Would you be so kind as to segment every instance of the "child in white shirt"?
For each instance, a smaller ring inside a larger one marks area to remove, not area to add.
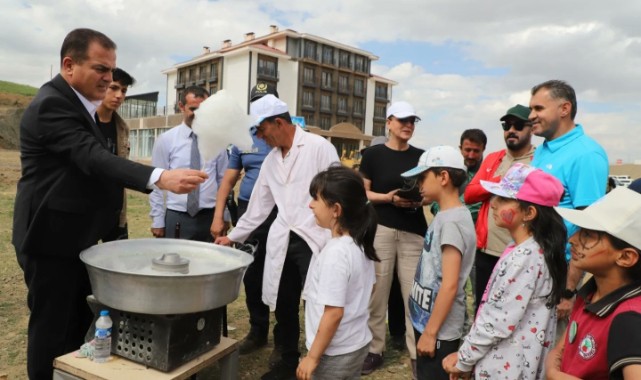
[[[298,379],[348,379],[359,378],[363,361],[367,354],[372,336],[368,326],[368,304],[375,281],[374,261],[378,261],[373,245],[377,225],[375,212],[372,205],[368,202],[362,178],[353,170],[340,166],[333,166],[316,175],[310,186],[310,194],[313,199],[310,204],[318,225],[331,230],[332,238],[318,255],[312,257],[303,296],[306,301],[305,316],[307,356],[300,362],[296,372]]]

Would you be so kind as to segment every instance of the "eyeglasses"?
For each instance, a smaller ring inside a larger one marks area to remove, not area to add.
[[[526,127],[530,127],[529,123],[527,123],[523,121],[511,121],[507,122],[505,121],[501,123],[502,129],[505,131],[509,131],[513,126],[516,131],[521,131]]]
[[[408,123],[412,124],[416,124],[420,119],[416,118],[418,117],[411,116],[410,117],[402,118],[395,118],[399,123],[404,124]]]

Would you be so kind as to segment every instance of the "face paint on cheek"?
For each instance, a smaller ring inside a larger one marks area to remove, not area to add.
[[[510,209],[511,210],[504,210],[500,211],[499,216],[502,222],[506,224],[507,225],[511,225],[514,219],[515,215],[516,214],[514,210]]]

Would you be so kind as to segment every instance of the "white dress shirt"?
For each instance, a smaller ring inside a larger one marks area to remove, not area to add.
[[[158,168],[171,169],[181,168],[190,169],[192,139],[191,135],[192,131],[186,124],[182,123],[159,136],[154,144],[152,156],[152,165]],[[202,209],[215,207],[218,188],[228,164],[227,151],[223,150],[218,156],[209,161],[204,162],[201,154],[201,160],[204,164],[202,170],[207,173],[209,177],[204,183],[200,184],[199,208]],[[149,197],[151,209],[150,215],[152,219],[152,228],[165,228],[165,208],[181,212],[186,212],[187,202],[187,194],[176,194],[165,190],[154,189]]]
[[[323,137],[306,132],[297,127],[292,146],[286,157],[282,158],[282,149],[274,148],[265,158],[255,185],[246,211],[228,236],[231,241],[244,242],[249,236],[268,216],[276,204],[278,208],[278,215],[270,228],[266,246],[266,256],[264,269],[262,298],[264,303],[269,306],[271,311],[275,310],[279,285],[289,242],[289,234],[291,230],[304,239],[314,254],[318,254],[330,237],[329,230],[319,227],[309,206],[310,201],[309,186],[314,176],[339,160],[335,147]]]
[[[103,101],[91,101],[85,97],[79,92],[74,88],[70,86],[81,102],[90,115],[95,119],[95,114],[98,107]],[[159,179],[164,169],[159,168],[155,168],[152,173],[149,179],[146,187],[149,189],[157,189],[155,184]]]

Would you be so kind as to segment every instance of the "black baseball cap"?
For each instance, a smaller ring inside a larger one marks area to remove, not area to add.
[[[264,82],[258,82],[252,89],[250,93],[250,103],[268,94],[272,94],[278,98],[279,96],[275,86],[273,84]]]

